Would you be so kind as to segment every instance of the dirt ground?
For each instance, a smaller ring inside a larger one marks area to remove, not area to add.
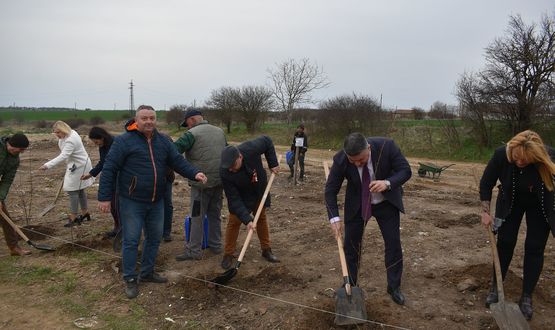
[[[58,154],[56,140],[50,135],[31,135],[32,147],[22,155],[21,165],[8,199],[8,208],[19,226],[30,226],[52,237],[34,236],[35,241],[57,247],[57,252],[41,252],[34,250],[32,255],[19,259],[19,264],[51,267],[77,274],[76,289],[67,293],[67,300],[83,301],[82,292],[97,293],[88,310],[79,314],[57,301],[44,285],[0,283],[0,329],[42,328],[49,329],[75,329],[74,321],[80,317],[97,322],[94,328],[109,327],[102,315],[109,313],[126,318],[139,305],[144,311],[142,326],[149,329],[211,328],[232,329],[334,329],[335,293],[342,280],[336,244],[330,232],[323,201],[324,175],[322,161],[331,159],[334,151],[310,149],[307,155],[305,181],[295,187],[288,178],[288,169],[282,161],[282,172],[272,185],[272,208],[268,210],[273,251],[282,261],[277,264],[269,264],[261,257],[258,239],[253,238],[236,277],[224,288],[208,289],[205,280],[221,274],[220,257],[207,251],[201,261],[176,262],[174,256],[182,252],[184,243],[183,220],[188,212],[189,187],[183,178],[178,177],[173,192],[174,214],[173,241],[161,245],[157,263],[157,270],[170,279],[168,284],[141,284],[139,297],[131,302],[125,298],[119,268],[120,257],[113,252],[109,241],[101,235],[112,226],[111,216],[97,212],[96,192],[98,182],[87,191],[93,220],[73,229],[65,228],[68,200],[64,193],[54,209],[42,218],[36,217],[43,208],[52,202],[64,170],[63,166],[45,172],[37,170],[40,165]],[[492,313],[483,306],[491,275],[490,247],[486,232],[479,224],[479,205],[475,179],[481,175],[484,164],[459,163],[442,172],[440,180],[418,177],[417,172],[419,159],[409,158],[414,176],[404,185],[406,214],[401,217],[401,236],[404,252],[404,272],[402,285],[407,301],[405,306],[394,305],[387,293],[383,256],[383,241],[375,220],[369,223],[364,236],[362,265],[359,276],[360,286],[365,292],[369,323],[358,327],[366,329],[397,328],[426,329],[497,329]],[[544,269],[534,296],[534,316],[530,324],[533,329],[552,329],[555,322],[555,257],[553,237],[547,243]],[[521,293],[524,223],[505,287],[508,301],[517,302]],[[84,267],[74,251],[95,250],[96,261]],[[98,159],[98,151],[91,143],[86,146],[94,164]],[[0,244],[0,258],[10,258],[2,236]],[[228,211],[224,200],[222,228],[226,225]],[[245,236],[244,229],[238,241],[238,253]],[[284,155],[286,147],[278,146],[278,151]]]

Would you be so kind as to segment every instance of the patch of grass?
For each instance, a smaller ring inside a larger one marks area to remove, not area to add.
[[[76,301],[76,300],[69,296],[58,296],[56,299],[56,304],[65,312],[77,316],[90,315],[90,306]]]
[[[19,285],[26,285],[48,281],[57,276],[56,272],[50,267],[35,266],[33,265],[29,266],[25,266],[19,265],[15,262],[6,264],[4,261],[1,266],[0,274],[0,278],[4,281],[8,282],[9,281],[17,283]]]
[[[54,284],[52,284],[48,287],[47,292],[57,294],[68,294],[74,292],[77,287],[77,278],[75,274],[69,272],[59,273]]]
[[[106,322],[105,328],[109,329],[120,330],[124,330],[145,329],[147,328],[146,324],[141,320],[147,320],[147,314],[143,307],[139,305],[134,302],[131,302],[129,310],[130,310],[130,314],[124,316],[111,314],[104,314],[99,316],[102,320]]]
[[[81,251],[77,250],[79,251],[74,251],[70,253],[70,256],[75,259],[79,260],[80,267],[81,266],[85,266],[98,265],[100,261],[104,260],[104,256],[100,254],[95,251],[89,250],[85,251]]]

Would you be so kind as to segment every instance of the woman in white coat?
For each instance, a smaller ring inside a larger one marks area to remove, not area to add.
[[[85,180],[81,180],[81,176],[91,170],[92,166],[91,161],[82,142],[81,138],[76,131],[72,130],[68,124],[62,121],[56,121],[53,126],[53,132],[59,140],[58,145],[61,151],[57,157],[47,162],[40,167],[41,170],[47,170],[63,162],[67,163],[63,186],[64,191],[68,192],[70,203],[70,207],[69,222],[63,226],[70,227],[85,220],[90,220],[90,215],[88,211],[87,197],[84,189],[94,184],[94,177]],[[78,209],[80,203],[81,209],[81,213],[78,217]]]

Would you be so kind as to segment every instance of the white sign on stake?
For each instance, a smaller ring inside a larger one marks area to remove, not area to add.
[[[295,147],[303,147],[304,145],[304,137],[299,137],[295,138]]]

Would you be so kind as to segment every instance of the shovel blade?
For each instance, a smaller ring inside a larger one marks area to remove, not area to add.
[[[334,321],[336,325],[348,325],[365,323],[367,319],[367,313],[365,305],[363,290],[355,286],[351,288],[351,295],[347,295],[346,289],[343,287],[336,291],[336,316]]]
[[[499,328],[503,330],[507,329],[510,330],[526,330],[530,329],[529,325],[522,313],[518,305],[514,303],[508,303],[504,301],[499,302],[490,305],[490,309]]]
[[[33,247],[39,250],[50,251],[55,251],[56,249],[50,246],[45,244],[41,244],[35,243],[31,241],[26,242]]]
[[[224,285],[226,284],[237,274],[238,270],[237,268],[232,268],[223,273],[222,275],[218,276],[209,282],[212,282],[219,285]]]

